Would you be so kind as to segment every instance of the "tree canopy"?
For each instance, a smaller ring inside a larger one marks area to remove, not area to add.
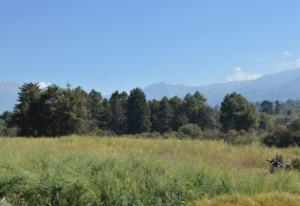
[[[147,101],[145,94],[140,88],[136,88],[130,91],[129,95],[125,92],[116,91],[108,98],[102,98],[101,93],[93,89],[88,93],[79,87],[72,88],[70,85],[64,88],[55,85],[51,85],[46,88],[41,89],[38,83],[28,83],[23,85],[20,89],[18,101],[13,112],[2,115],[1,121],[1,125],[7,125],[17,128],[18,135],[23,136],[58,136],[67,135],[75,133],[80,134],[95,131],[108,131],[118,135],[127,134],[136,134],[148,132],[154,132],[165,133],[177,130],[187,124],[197,125],[202,131],[219,129],[221,124],[224,131],[233,130],[249,130],[257,126],[261,129],[267,130],[273,127],[270,119],[268,113],[273,114],[272,106],[272,102],[265,101],[260,104],[263,115],[259,115],[259,122],[258,116],[253,105],[246,100],[242,95],[236,93],[232,93],[225,96],[220,109],[210,107],[205,98],[199,91],[192,94],[188,94],[182,99],[176,96],[171,98],[165,97],[159,100],[154,100]]]
[[[243,96],[234,92],[225,96],[223,101],[221,104],[221,108],[220,121],[222,126],[225,131],[227,131],[231,129],[240,130],[246,130],[246,131],[252,128],[255,128],[257,123],[257,118],[256,111],[253,105],[248,102]]]

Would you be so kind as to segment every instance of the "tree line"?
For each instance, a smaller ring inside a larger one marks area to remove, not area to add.
[[[257,109],[261,112],[268,113],[266,114],[273,115],[282,115],[286,116],[299,115],[300,113],[300,100],[293,100],[289,99],[289,100],[279,102],[278,100],[274,102],[266,100],[265,100],[261,102],[257,102],[255,105]]]
[[[46,88],[41,89],[38,83],[25,83],[20,89],[18,96],[18,101],[12,113],[6,113],[5,118],[8,127],[13,127],[17,128],[17,134],[21,136],[60,136],[72,134],[80,134],[89,133],[95,131],[109,131],[118,135],[127,134],[136,134],[150,132],[166,133],[167,132],[176,131],[183,126],[189,124],[196,125],[203,130],[219,130],[223,131],[234,130],[243,130],[247,131],[258,128],[267,129],[269,120],[266,116],[262,117],[256,110],[254,105],[249,102],[241,95],[236,93],[232,93],[225,96],[220,108],[214,108],[209,106],[204,96],[199,91],[192,94],[187,94],[184,98],[174,97],[169,98],[165,97],[159,100],[147,100],[143,91],[139,88],[132,89],[129,93],[116,91],[108,98],[103,98],[100,92],[93,89],[88,93],[80,87],[73,88],[69,85],[64,88],[55,85],[51,85]]]

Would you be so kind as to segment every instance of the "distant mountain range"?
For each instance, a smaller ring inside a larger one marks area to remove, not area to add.
[[[215,105],[220,104],[224,96],[228,93],[235,91],[242,94],[249,100],[253,102],[265,100],[265,99],[274,101],[279,100],[284,101],[290,99],[300,99],[300,68],[263,76],[256,80],[237,82],[230,82],[200,86],[173,85],[162,82],[151,85],[143,89],[148,99],[159,99],[165,96],[170,97],[174,96],[183,97],[188,93],[194,93],[195,91],[199,91],[207,98],[209,105]],[[16,102],[18,90],[21,84],[14,82],[0,82],[0,112],[7,110],[12,110],[13,106]]]
[[[300,99],[300,69],[295,69],[263,76],[256,80],[237,82],[230,82],[193,87],[181,85],[172,85],[164,83],[163,82],[151,85],[145,88],[144,91],[149,99],[159,99],[164,96],[172,97],[176,95],[180,97],[184,97],[188,93],[194,93],[195,91],[199,91],[207,98],[209,105],[215,105],[220,104],[224,96],[228,93],[235,91],[242,94],[249,100],[253,102],[265,100],[265,99],[274,101],[277,100]]]

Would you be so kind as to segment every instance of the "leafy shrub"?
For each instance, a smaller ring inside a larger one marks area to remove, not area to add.
[[[265,144],[269,146],[286,147],[291,146],[299,146],[300,144],[300,119],[295,119],[297,120],[292,121],[290,125],[288,127],[282,126],[277,127],[274,132],[266,136],[263,140],[264,144]]]
[[[289,140],[290,140],[290,145],[288,146],[300,146],[300,131],[298,132],[291,132]]]
[[[12,127],[12,128],[7,127],[7,125],[4,120],[0,119],[0,136],[16,136],[17,134],[17,129],[16,127]]]
[[[264,113],[261,113],[259,116],[258,125],[258,129],[263,130],[272,131],[274,127],[274,123],[270,116]]]
[[[292,159],[291,164],[293,169],[298,170],[300,171],[300,159],[298,158],[294,158],[296,159]]]
[[[289,124],[288,129],[293,132],[299,132],[300,130],[300,119],[296,119],[294,120]]]
[[[229,130],[228,132],[222,135],[225,142],[230,144],[237,145],[246,145],[251,144],[256,141],[259,141],[260,137],[260,136],[258,133],[254,132],[247,132],[243,130],[239,131],[233,130]]]
[[[195,124],[188,124],[184,125],[178,129],[178,133],[179,137],[189,137],[195,139],[201,138],[203,133],[202,129],[197,125]]]

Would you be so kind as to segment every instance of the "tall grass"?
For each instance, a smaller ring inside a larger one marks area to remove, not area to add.
[[[139,139],[130,137],[112,138],[82,137],[73,136],[58,139],[44,138],[31,139],[17,138],[0,138],[0,197],[4,200],[1,202],[13,205],[185,205],[195,200],[215,197],[222,195],[228,196],[237,194],[249,196],[269,192],[282,192],[300,195],[300,172],[280,172],[273,174],[269,174],[265,159],[272,157],[276,154],[281,154],[289,160],[300,156],[300,150],[296,148],[282,149],[269,148],[256,144],[244,146],[232,146],[220,141],[208,141],[165,139]]]
[[[188,205],[191,206],[220,206],[224,205],[229,206],[300,206],[300,197],[295,195],[292,195],[288,193],[265,193],[257,195],[253,196],[249,196],[251,197],[241,195],[223,196],[218,197],[211,199],[205,198],[199,201],[196,201]]]

